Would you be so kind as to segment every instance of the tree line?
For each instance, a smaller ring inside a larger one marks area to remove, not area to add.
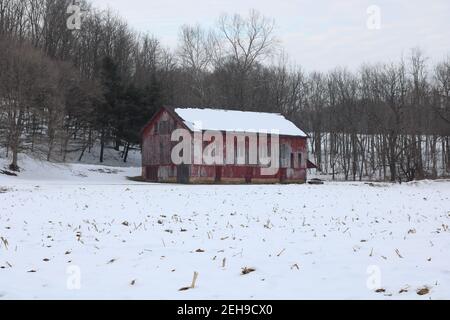
[[[122,18],[110,11],[100,11],[86,1],[79,3],[84,11],[80,30],[68,30],[67,25],[69,0],[0,0],[0,146],[12,157],[11,170],[19,170],[17,155],[21,152],[38,152],[53,161],[65,161],[68,153],[78,152],[80,161],[95,144],[100,145],[100,162],[104,161],[104,149],[110,147],[120,150],[125,162],[130,148],[139,146],[139,131],[161,105],[207,107],[281,113],[310,133],[310,148],[316,163],[323,172],[349,180],[370,178],[395,181],[448,176],[450,169],[450,57],[432,66],[421,49],[414,49],[396,62],[365,65],[355,72],[340,67],[328,72],[306,72],[290,62],[275,34],[275,22],[253,10],[247,16],[225,15],[219,17],[215,26],[207,30],[199,25],[181,27],[177,49],[167,49],[154,35],[135,32]]]

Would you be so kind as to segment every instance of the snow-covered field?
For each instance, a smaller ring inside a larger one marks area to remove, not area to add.
[[[252,186],[188,186],[145,184],[129,181],[126,176],[138,176],[141,170],[134,168],[107,168],[89,165],[60,166],[28,161],[19,177],[0,176],[0,299],[30,298],[35,299],[216,299],[450,299],[450,181],[422,182],[402,185],[346,183],[328,183],[323,186],[296,185]],[[190,285],[195,271],[200,274],[195,289],[182,292],[178,289]],[[242,268],[255,268],[254,272],[242,276]]]

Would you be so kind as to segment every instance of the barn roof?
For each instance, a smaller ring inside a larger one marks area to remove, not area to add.
[[[177,108],[173,111],[183,120],[185,124],[190,130],[195,131],[205,130],[248,133],[271,133],[275,130],[280,135],[307,137],[306,134],[290,121],[280,114],[265,113],[236,111],[209,109]]]

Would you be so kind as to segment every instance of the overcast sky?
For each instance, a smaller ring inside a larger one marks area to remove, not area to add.
[[[277,26],[276,33],[293,63],[303,66],[307,70],[318,70],[325,71],[338,66],[346,66],[353,70],[365,62],[389,61],[398,60],[402,54],[408,55],[412,47],[421,47],[432,62],[439,60],[450,54],[450,0],[312,0],[145,0],[93,0],[94,6],[102,8],[110,8],[126,19],[133,28],[139,31],[152,33],[159,38],[164,45],[175,48],[180,26],[184,24],[200,24],[206,27],[212,26],[222,13],[238,13],[246,15],[250,9],[256,9],[266,16],[275,19]],[[368,20],[376,22],[376,14],[367,14],[368,8],[375,5],[380,9],[380,29],[368,28]]]

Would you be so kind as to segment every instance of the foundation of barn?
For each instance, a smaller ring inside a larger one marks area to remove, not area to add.
[[[306,170],[300,169],[280,169],[276,175],[272,176],[265,176],[261,175],[261,168],[257,167],[225,167],[203,166],[178,166],[170,165],[168,166],[149,166],[143,167],[143,174],[142,179],[147,182],[158,183],[198,184],[212,184],[233,185],[256,184],[302,184],[306,183]]]

